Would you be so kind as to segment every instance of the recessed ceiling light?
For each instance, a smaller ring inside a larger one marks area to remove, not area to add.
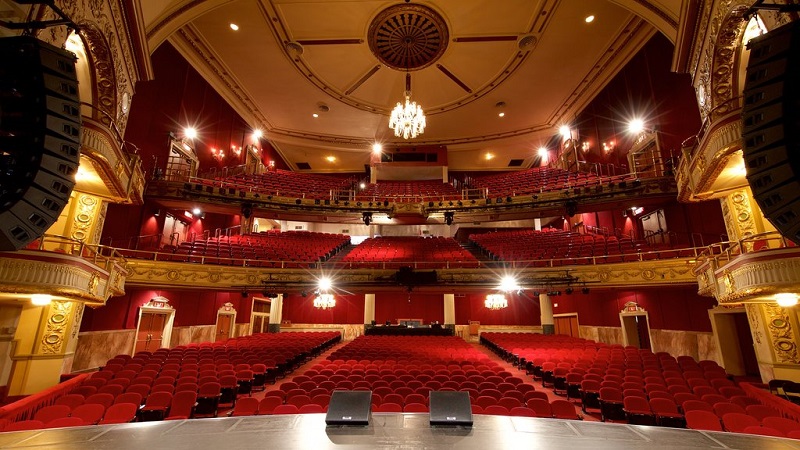
[[[503,116],[504,118],[505,114],[504,112],[500,112],[499,114],[498,112],[498,116],[502,118]]]
[[[334,162],[336,161],[336,157],[332,156],[328,156],[327,158],[326,156],[326,160],[330,162]]]
[[[493,159],[494,157],[495,156],[491,153],[486,153],[485,156],[485,158],[487,161]]]
[[[594,21],[595,17],[594,15],[590,15],[586,17],[585,20],[586,23],[592,23]]]
[[[313,113],[312,116],[314,118],[318,118],[319,116],[319,114],[315,113]]]
[[[230,23],[229,25],[230,27],[233,31],[237,31],[239,30],[239,26],[238,25],[234,23]]]

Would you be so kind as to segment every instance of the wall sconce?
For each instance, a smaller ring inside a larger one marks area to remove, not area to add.
[[[242,152],[242,147],[237,147],[236,145],[232,145],[231,148],[231,150],[236,157],[240,157]]]
[[[224,159],[225,155],[223,150],[221,149],[211,148],[211,153],[213,158],[218,161],[222,161]]]
[[[591,147],[591,144],[588,142],[590,141],[584,141],[581,146],[582,151],[585,153],[589,151]]]
[[[604,152],[607,153],[613,151],[615,147],[615,142],[613,141],[602,142],[602,147]]]

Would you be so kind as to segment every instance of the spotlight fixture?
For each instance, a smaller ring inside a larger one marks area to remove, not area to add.
[[[241,297],[243,298],[247,298],[249,294],[248,293],[247,289],[243,289],[241,292]]]
[[[298,199],[295,200],[295,202],[298,206],[299,205],[302,203],[302,200],[298,198]]]
[[[507,196],[506,198],[506,202],[509,203],[513,202],[512,201],[512,197],[511,196]]]
[[[447,226],[448,225],[452,225],[454,218],[454,212],[445,212],[444,215],[444,220]]]
[[[583,287],[581,290],[582,294],[589,294],[590,290],[588,287]]]
[[[569,295],[573,293],[573,288],[569,287],[568,286],[565,290],[565,292],[568,296]]]
[[[363,212],[362,215],[362,219],[365,225],[369,226],[372,220],[372,213],[370,212]]]

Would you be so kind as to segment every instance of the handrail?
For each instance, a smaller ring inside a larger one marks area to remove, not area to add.
[[[102,267],[106,270],[110,270],[113,264],[120,263],[125,264],[125,258],[118,248],[99,244],[88,244],[80,240],[58,235],[45,234],[37,240],[25,247],[30,250],[50,251],[57,253],[67,254],[80,257],[90,262],[96,266]]]
[[[628,253],[578,257],[526,260],[498,260],[488,261],[474,260],[452,261],[398,261],[394,260],[376,261],[339,261],[301,260],[272,260],[235,257],[230,258],[208,255],[193,255],[184,253],[122,249],[118,250],[129,259],[199,264],[203,265],[268,268],[279,269],[291,269],[326,268],[342,270],[355,269],[379,269],[386,270],[397,269],[401,266],[409,266],[415,269],[435,269],[439,268],[452,269],[464,268],[485,269],[495,269],[499,267],[523,269],[530,268],[556,268],[575,265],[596,265],[629,262],[640,262],[650,260],[664,260],[682,258],[697,259],[704,248],[685,247],[654,250],[645,252],[640,251]]]
[[[800,406],[789,401],[772,394],[769,392],[759,388],[754,384],[746,382],[740,382],[740,387],[746,392],[748,396],[757,399],[763,405],[770,407],[779,413],[782,417],[800,422]]]
[[[76,376],[68,380],[9,404],[0,407],[0,419],[6,419],[13,422],[32,419],[38,410],[44,407],[54,404],[56,399],[68,393],[78,386],[80,386],[91,374],[85,373]]]

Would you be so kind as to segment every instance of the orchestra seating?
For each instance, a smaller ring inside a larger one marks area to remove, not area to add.
[[[694,256],[694,249],[674,249],[658,245],[652,245],[644,241],[634,240],[626,236],[619,237],[596,234],[585,234],[548,228],[542,230],[524,229],[502,230],[494,232],[470,235],[469,239],[495,260],[508,261],[534,261],[534,266],[609,263]]]
[[[419,202],[461,200],[461,195],[457,189],[451,184],[433,180],[424,180],[422,181],[381,181],[370,184],[356,196],[357,200],[375,201],[408,202]]]
[[[593,341],[561,335],[486,332],[481,334],[481,343],[546,386],[550,386],[556,394],[566,395],[567,400],[581,404],[583,412],[596,411],[604,421],[619,421],[633,424],[741,432],[785,437],[791,431],[800,429],[800,423],[782,417],[779,411],[763,404],[756,398],[747,394],[716,362],[711,360],[697,361],[689,356],[673,356],[663,352],[653,353],[648,350],[597,343]]]
[[[461,247],[457,241],[452,238],[436,237],[385,236],[366,239],[341,259],[353,267],[376,268],[397,268],[408,266],[415,268],[458,268],[479,267],[480,263],[469,251]]]
[[[264,390],[266,383],[287,375],[312,357],[316,356],[342,339],[339,332],[287,332],[276,334],[256,334],[213,343],[194,344],[170,349],[162,348],[152,352],[139,352],[133,356],[119,355],[109,360],[101,370],[94,373],[69,393],[54,399],[53,404],[38,409],[30,420],[6,423],[1,431],[130,422],[134,421],[173,420],[216,416],[219,407],[233,407],[238,396],[250,395],[253,390]]]
[[[596,175],[584,172],[573,172],[558,168],[544,167],[538,167],[525,170],[473,177],[471,181],[471,188],[486,189],[488,197],[501,197],[523,195],[528,195],[571,188],[598,185],[602,183],[611,183],[635,179],[632,174],[600,178]]]

